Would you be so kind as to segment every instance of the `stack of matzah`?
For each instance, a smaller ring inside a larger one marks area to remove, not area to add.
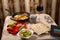
[[[45,25],[41,23],[37,23],[35,24],[31,24],[30,28],[36,33],[39,35],[43,33],[45,33],[51,30]]]

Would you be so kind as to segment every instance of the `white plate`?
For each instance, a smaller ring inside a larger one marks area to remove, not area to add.
[[[33,31],[29,29],[23,29],[17,33],[17,35],[20,39],[21,38],[19,34],[22,30],[28,30],[32,33],[31,36],[25,37],[21,37],[27,39],[28,39],[33,35]]]

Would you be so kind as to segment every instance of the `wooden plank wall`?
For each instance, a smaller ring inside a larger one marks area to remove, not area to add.
[[[60,0],[59,0],[59,4],[58,5],[59,5],[58,11],[59,10],[59,14],[57,15],[58,16],[58,24],[60,25]],[[57,14],[57,13],[56,13]],[[58,15],[59,15],[59,16]]]
[[[56,7],[55,18],[57,20],[55,20],[58,25],[60,25],[60,0],[57,0]]]
[[[2,0],[2,2],[4,14],[5,18],[8,14],[9,15],[11,14],[4,9],[8,9],[13,10],[13,12],[25,11],[31,13],[41,13],[36,10],[36,9],[39,4],[39,0]],[[57,5],[56,7],[57,1],[58,0],[41,0],[41,2],[43,6],[44,9],[43,12],[44,13],[51,15],[51,16],[54,20],[57,20],[56,17],[57,19],[56,15],[58,15],[56,13],[57,9],[56,11]],[[60,20],[59,18],[58,21],[58,22],[56,21],[58,24],[60,23],[58,23],[59,21]],[[59,15],[60,15],[60,14],[59,13]]]
[[[0,26],[4,25],[3,24],[4,18],[3,10],[2,7],[3,9],[2,4],[2,0],[0,0]]]
[[[3,24],[4,18],[2,6],[2,0],[0,0],[0,40],[2,35]]]
[[[4,15],[6,16],[6,15],[9,15],[9,13],[5,9],[10,9],[10,8],[14,9],[14,12],[24,11],[25,8],[25,11],[29,12],[29,13],[34,13],[35,12],[35,13],[39,13],[37,11],[36,8],[39,5],[39,0],[13,0],[13,1],[12,0],[2,0],[2,4],[3,4]],[[55,11],[54,9],[50,9],[54,7],[55,8],[54,6],[55,6],[55,4],[56,3],[55,0],[41,0],[42,5],[43,5],[44,9],[43,12],[46,13],[48,12],[49,13],[51,14],[51,12],[50,12],[52,10],[52,14]],[[11,7],[9,8],[9,7]],[[48,9],[46,10],[46,9]],[[12,7],[13,6],[13,7]],[[48,10],[48,11],[47,10]],[[54,11],[53,11],[54,10]],[[47,11],[47,12],[46,12]]]

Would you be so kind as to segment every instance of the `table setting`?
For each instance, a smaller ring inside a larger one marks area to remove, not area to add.
[[[31,14],[27,12],[17,12],[17,13],[10,15],[12,16],[7,16],[5,20],[3,29],[2,36],[1,40],[37,40],[50,39],[54,39],[58,38],[54,36],[57,35],[55,34],[60,35],[59,31],[60,33],[59,28],[56,27],[59,27],[52,18],[51,16],[50,18],[50,15],[44,13],[40,14]],[[54,29],[54,30],[53,31],[53,29]]]

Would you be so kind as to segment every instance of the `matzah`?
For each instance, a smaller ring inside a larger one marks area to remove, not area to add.
[[[43,33],[45,33],[51,30],[45,25],[41,23],[36,23],[38,24],[32,24],[30,27],[33,31],[39,35]]]

